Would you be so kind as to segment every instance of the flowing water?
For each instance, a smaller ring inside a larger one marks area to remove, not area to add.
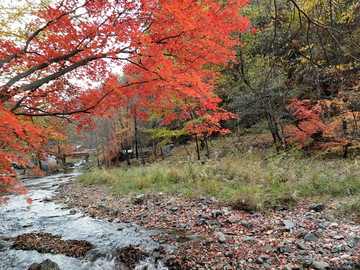
[[[57,263],[62,270],[86,270],[97,269],[106,270],[119,269],[115,261],[111,259],[111,256],[105,256],[115,249],[130,245],[137,246],[144,251],[150,253],[159,245],[151,239],[150,236],[159,232],[152,230],[148,230],[137,227],[131,227],[118,231],[119,224],[117,225],[110,223],[83,216],[79,213],[72,216],[68,210],[63,210],[63,205],[52,202],[44,202],[44,199],[52,197],[59,185],[65,183],[74,179],[78,173],[76,171],[72,173],[55,175],[37,179],[30,179],[24,180],[24,184],[29,190],[29,194],[33,201],[29,210],[24,196],[20,195],[10,196],[10,201],[8,205],[0,206],[0,270],[27,270],[32,263],[39,263],[47,259],[49,259]],[[28,251],[11,249],[12,242],[6,239],[26,233],[31,233],[33,232],[44,232],[54,234],[60,234],[63,240],[71,239],[74,240],[86,240],[96,247],[87,253],[86,257],[78,259],[66,256],[46,253],[40,253],[36,251]],[[135,269],[166,269],[161,262],[155,262],[151,257],[140,263]]]

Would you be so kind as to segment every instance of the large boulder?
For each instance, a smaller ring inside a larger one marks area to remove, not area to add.
[[[39,264],[38,263],[34,263],[27,269],[30,270],[61,270],[57,264],[49,259],[46,259],[46,260]]]

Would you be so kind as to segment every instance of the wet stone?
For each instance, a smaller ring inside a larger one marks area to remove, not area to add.
[[[40,202],[50,202],[54,200],[51,198],[46,197]]]
[[[135,267],[140,261],[149,256],[149,254],[131,245],[125,247],[117,249],[113,252],[112,256],[117,264],[117,268],[125,270],[135,269]]]
[[[93,248],[92,244],[84,240],[61,240],[61,235],[53,235],[49,233],[43,233],[29,233],[18,236],[12,239],[14,242],[10,248],[20,250],[36,250],[41,253],[61,254],[72,257],[80,257],[84,256],[87,252]]]
[[[38,263],[34,263],[27,269],[30,270],[60,270],[59,266],[54,262],[49,259],[46,259],[46,260],[39,264]]]

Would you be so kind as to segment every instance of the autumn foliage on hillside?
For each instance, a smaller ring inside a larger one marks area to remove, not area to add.
[[[332,100],[301,100],[293,99],[287,108],[293,113],[293,123],[287,126],[286,130],[290,136],[289,142],[301,148],[309,150],[327,150],[338,146],[342,146],[346,149],[351,146],[358,147],[359,131],[356,123],[359,121],[360,113],[356,111],[352,111],[350,106],[346,103],[346,99],[342,98],[341,97],[343,93],[339,93],[340,98],[335,98]]]
[[[194,118],[202,118],[209,133],[221,130],[218,122],[232,115],[219,109],[218,104],[220,99],[212,92],[217,74],[217,67],[235,58],[231,48],[241,44],[237,35],[230,35],[234,32],[240,33],[249,29],[249,20],[241,16],[241,9],[249,2],[245,0],[230,0],[225,2],[212,0],[192,1],[174,0],[148,1],[138,0],[134,1],[62,0],[49,5],[42,1],[38,4],[34,4],[27,10],[22,7],[2,7],[3,13],[0,22],[2,29],[0,33],[0,121],[1,125],[0,158],[1,191],[14,189],[17,184],[9,176],[13,173],[10,163],[26,164],[28,155],[38,152],[44,138],[41,125],[34,125],[32,120],[41,117],[57,117],[78,121],[82,124],[88,124],[86,114],[106,115],[109,107],[117,107],[123,105],[130,99],[133,103],[133,113],[140,117],[156,114],[166,123],[179,119],[186,121]],[[112,74],[113,70],[122,68],[127,78],[122,84]]]

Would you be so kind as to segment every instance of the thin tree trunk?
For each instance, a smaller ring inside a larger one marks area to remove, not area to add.
[[[197,159],[200,160],[201,160],[200,153],[199,145],[197,135],[196,133],[195,135],[196,148],[197,154]]]
[[[191,158],[191,156],[187,148],[186,149],[186,144],[183,145],[189,157]]]
[[[138,135],[137,120],[136,116],[134,116],[134,123],[135,139],[135,156],[137,160],[139,157],[138,142]]]
[[[208,143],[208,141],[206,137],[204,138],[206,150],[206,155],[209,159],[210,157],[210,153]]]

